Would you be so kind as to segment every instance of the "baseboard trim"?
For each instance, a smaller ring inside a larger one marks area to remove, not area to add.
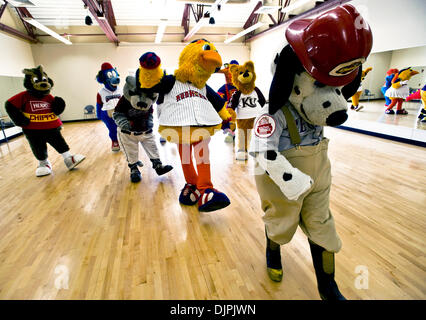
[[[408,139],[395,136],[388,135],[360,129],[344,126],[337,126],[336,128],[340,129],[368,135],[385,139],[400,142],[409,144],[426,148],[426,142],[422,142],[422,141]]]
[[[18,132],[20,133],[17,133],[7,137],[7,141],[5,138],[1,139],[0,140],[0,144],[6,142],[10,141],[10,140],[19,136],[23,135],[23,132]]]

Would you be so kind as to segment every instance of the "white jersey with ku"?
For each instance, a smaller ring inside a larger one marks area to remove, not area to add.
[[[158,105],[158,114],[159,124],[163,126],[211,126],[220,124],[222,121],[220,117],[210,101],[207,99],[206,88],[198,89],[190,83],[183,83],[177,80],[176,81],[172,89],[169,93],[165,94],[163,103]]]
[[[263,111],[262,107],[259,102],[259,98],[257,92],[254,90],[249,94],[248,95],[241,93],[238,106],[235,111],[236,111],[237,119],[246,119],[255,118]]]

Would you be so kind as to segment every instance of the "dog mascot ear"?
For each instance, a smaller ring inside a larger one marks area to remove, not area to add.
[[[290,46],[291,45],[286,45],[281,52],[276,58],[276,67],[274,76],[270,87],[269,96],[269,113],[274,114],[287,102],[291,93],[293,87],[294,77],[296,73],[300,73],[304,70],[296,55]]]
[[[359,69],[358,73],[355,79],[351,82],[342,88],[342,93],[344,97],[346,100],[353,96],[358,90],[359,87],[361,82],[362,72],[362,66],[360,66]]]

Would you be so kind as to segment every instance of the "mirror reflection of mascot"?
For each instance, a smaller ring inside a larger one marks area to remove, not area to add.
[[[98,73],[96,78],[98,82],[104,85],[104,87],[98,91],[96,109],[97,117],[102,120],[108,129],[110,138],[112,142],[111,150],[116,153],[120,148],[117,137],[117,126],[115,122],[112,118],[112,114],[116,105],[123,94],[122,89],[119,87],[120,79],[117,71],[110,63],[106,62],[101,65],[101,69]]]
[[[396,74],[392,80],[391,87],[386,91],[385,96],[391,99],[391,103],[387,107],[385,111],[386,114],[395,114],[393,108],[396,104],[397,107],[396,114],[403,115],[407,115],[409,113],[405,109],[401,108],[404,101],[409,95],[409,89],[408,82],[412,76],[420,73],[408,67],[401,70]]]
[[[223,67],[216,73],[222,73],[225,77],[225,84],[219,88],[217,92],[225,102],[229,103],[233,93],[238,89],[233,85],[232,80],[232,75],[229,68],[233,65],[239,65],[238,61],[232,59],[229,63],[225,63]],[[233,143],[235,139],[235,123],[228,121],[223,121],[222,129],[226,135],[225,140],[226,143]]]
[[[386,96],[386,91],[391,87],[394,76],[399,72],[398,69],[392,68],[387,71],[385,79],[385,82],[382,88],[381,87],[381,92],[383,93],[385,100],[385,107],[388,107],[391,102],[391,99]]]
[[[352,5],[343,5],[320,15],[314,19],[299,19],[290,24],[285,34],[288,43],[274,61],[276,67],[269,93],[269,113],[262,114],[256,119],[253,138],[250,147],[250,154],[256,158],[256,172],[255,179],[263,210],[267,243],[266,250],[266,262],[268,275],[274,281],[281,281],[283,274],[280,250],[280,246],[290,242],[299,225],[308,238],[320,297],[329,300],[341,300],[345,299],[339,290],[334,278],[335,270],[334,255],[341,249],[341,241],[336,232],[334,220],[329,207],[329,196],[331,185],[331,170],[327,152],[329,140],[324,135],[323,126],[337,126],[347,120],[347,99],[357,91],[360,83],[362,64],[369,55],[372,45],[372,36],[370,28],[366,25],[362,28],[355,27],[359,14]]]
[[[421,123],[426,123],[426,84],[424,87],[420,89],[409,95],[406,99],[406,101],[410,101],[414,99],[419,100],[422,102],[423,109],[422,107],[421,109],[417,119],[419,119]]]
[[[52,166],[48,158],[47,142],[57,151],[62,155],[66,166],[70,171],[85,159],[84,155],[76,154],[72,155],[68,145],[60,132],[62,123],[58,116],[65,110],[65,102],[62,98],[52,96],[50,92],[54,82],[48,76],[41,65],[36,68],[22,70],[25,76],[24,81],[24,86],[27,90],[20,93],[10,98],[5,104],[5,108],[12,121],[18,126],[22,127],[23,132],[29,143],[34,155],[39,162],[36,172],[36,177],[45,176],[52,173]]]
[[[253,61],[248,61],[241,66],[233,65],[230,67],[233,83],[237,90],[231,98],[229,105],[236,113],[236,117],[238,140],[237,138],[238,143],[237,147],[236,160],[244,161],[248,159],[248,155],[247,152],[255,118],[261,113],[262,109],[266,102],[262,92],[255,86],[256,76]]]
[[[359,105],[359,99],[362,93],[362,80],[363,82],[366,76],[372,69],[371,67],[368,68],[362,71],[361,79],[361,83],[357,91],[351,98],[352,102],[351,109],[352,109],[358,112],[359,111],[364,108],[362,105]]]
[[[130,180],[135,183],[141,181],[141,174],[138,167],[143,165],[139,160],[139,143],[140,143],[151,161],[152,167],[159,176],[171,171],[174,167],[162,164],[153,131],[153,106],[158,97],[158,93],[145,91],[141,89],[141,83],[138,76],[141,68],[136,73],[137,77],[131,76],[127,76],[124,88],[124,94],[118,102],[114,110],[113,118],[119,128],[118,133],[118,137],[123,151],[126,157],[130,171]],[[141,56],[140,61],[141,66],[148,68],[156,68],[160,63],[159,58],[150,66],[151,60],[148,53]]]
[[[221,97],[210,87],[206,83],[210,77],[222,64],[221,58],[214,45],[207,40],[201,39],[192,42],[183,49],[179,58],[179,67],[173,75],[163,76],[161,68],[157,68],[157,78],[161,78],[156,86],[153,86],[155,82],[146,85],[142,84],[145,89],[151,87],[161,94],[157,102],[158,106],[159,133],[169,141],[177,144],[186,183],[179,196],[180,203],[186,205],[194,205],[198,202],[198,208],[202,213],[221,209],[229,205],[230,201],[226,195],[214,188],[211,177],[210,164],[209,143],[213,134],[221,128],[223,120],[230,121],[232,117],[227,110]]]

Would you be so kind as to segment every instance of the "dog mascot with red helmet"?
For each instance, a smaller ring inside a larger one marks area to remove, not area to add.
[[[258,116],[255,122],[253,136],[249,152],[256,159],[255,180],[263,211],[267,244],[266,253],[266,261],[268,274],[273,281],[281,281],[283,274],[280,251],[280,246],[289,243],[299,225],[308,238],[315,270],[320,297],[325,300],[345,300],[334,279],[334,256],[341,248],[341,241],[336,232],[334,220],[329,207],[329,196],[331,184],[330,162],[327,155],[328,139],[324,137],[323,126],[338,126],[347,120],[347,99],[356,92],[360,84],[362,65],[370,53],[372,45],[372,34],[368,24],[364,23],[356,9],[350,5],[342,5],[313,19],[299,19],[290,24],[285,34],[288,42],[274,60],[275,68],[269,94],[269,111]]]

